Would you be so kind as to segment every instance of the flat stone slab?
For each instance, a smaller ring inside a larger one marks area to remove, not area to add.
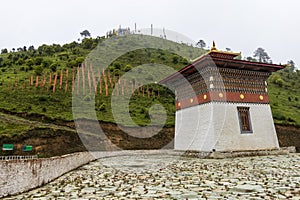
[[[259,185],[252,185],[247,184],[243,185],[238,185],[230,189],[230,191],[237,192],[245,193],[254,192],[258,192],[263,191],[263,187]]]

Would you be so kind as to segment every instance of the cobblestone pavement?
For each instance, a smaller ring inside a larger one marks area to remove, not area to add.
[[[15,196],[4,199],[254,199],[300,199],[300,154],[290,154],[288,155],[252,157],[225,159],[210,159],[190,158],[167,155],[146,155],[124,156],[114,157],[102,159],[92,162],[73,171],[40,188]]]

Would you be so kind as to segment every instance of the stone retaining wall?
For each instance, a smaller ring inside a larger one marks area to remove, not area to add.
[[[28,160],[14,160],[0,161],[0,198],[4,196],[20,193],[42,185],[49,182],[65,173],[77,168],[82,165],[87,163],[93,160],[95,158],[88,152],[81,152],[79,153],[69,154],[67,155],[56,157]]]

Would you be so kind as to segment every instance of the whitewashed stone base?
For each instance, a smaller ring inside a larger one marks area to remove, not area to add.
[[[253,150],[274,149],[279,148],[277,136],[272,116],[271,109],[269,104],[227,103],[219,103],[213,102],[176,111],[175,136],[174,150],[209,151],[236,151]],[[250,115],[253,133],[241,133],[237,108],[239,106],[250,107]]]

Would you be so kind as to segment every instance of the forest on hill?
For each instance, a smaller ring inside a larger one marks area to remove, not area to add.
[[[26,46],[10,50],[2,49],[0,56],[0,111],[7,114],[16,115],[26,118],[40,119],[46,122],[53,122],[58,121],[69,122],[73,121],[72,104],[72,96],[74,92],[74,78],[81,73],[80,68],[89,66],[84,64],[86,58],[93,49],[102,44],[110,37],[117,37],[119,36],[99,37],[94,38],[82,34],[83,38],[79,41],[62,45],[56,44],[48,45],[44,44],[38,47]],[[83,98],[95,104],[98,121],[115,123],[111,108],[111,99],[114,88],[118,87],[117,94],[121,97],[123,93],[129,92],[132,82],[118,82],[118,77],[144,63],[151,63],[167,65],[177,70],[187,65],[192,60],[207,52],[204,41],[199,41],[196,47],[167,41],[169,45],[179,49],[186,54],[186,59],[168,50],[146,48],[128,52],[111,63],[107,69],[90,75],[89,82],[86,87],[90,89],[94,87],[97,92],[94,98],[89,92],[85,92]],[[275,124],[300,126],[300,71],[296,69],[295,65],[291,60],[288,67],[273,74],[268,80],[272,111]],[[152,119],[148,109],[157,104],[163,105],[167,113],[167,117],[165,126],[170,127],[174,126],[175,101],[174,94],[168,89],[152,82],[139,88],[130,99],[129,109],[130,115],[135,123],[142,126],[148,125]],[[33,128],[31,125],[21,125],[5,120],[0,120],[0,134],[7,136],[13,134],[22,134]],[[248,57],[243,59],[254,61],[271,62],[270,58],[263,49],[258,49],[252,57]],[[150,81],[156,79],[150,72],[146,78]],[[94,85],[96,79],[100,81],[102,85]],[[158,43],[163,39],[157,38]],[[153,123],[160,124],[159,120]]]

